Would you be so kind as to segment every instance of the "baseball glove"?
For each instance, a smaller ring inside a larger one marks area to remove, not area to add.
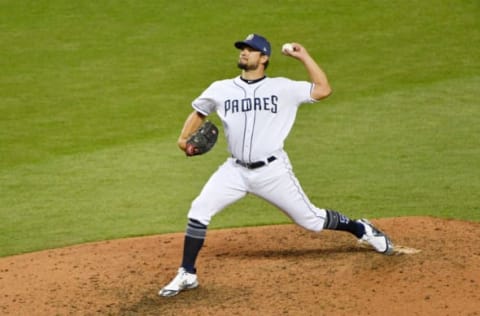
[[[212,149],[216,142],[218,137],[218,129],[213,123],[209,121],[205,121],[201,127],[197,131],[191,135],[187,141],[185,151],[187,156],[192,156],[204,154]]]

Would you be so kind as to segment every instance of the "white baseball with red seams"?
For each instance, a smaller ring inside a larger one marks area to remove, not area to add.
[[[284,45],[283,43],[282,49],[282,53],[286,55],[289,55],[287,54],[294,51],[294,46],[290,43],[285,43]]]

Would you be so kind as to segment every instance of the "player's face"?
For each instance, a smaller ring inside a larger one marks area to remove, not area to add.
[[[248,71],[255,70],[257,70],[262,60],[262,55],[260,52],[253,49],[247,46],[246,46],[241,50],[238,62],[238,68]]]

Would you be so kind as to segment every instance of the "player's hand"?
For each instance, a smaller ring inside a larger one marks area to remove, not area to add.
[[[287,55],[295,58],[300,60],[308,56],[308,53],[304,46],[298,43],[291,43],[293,47],[293,50],[287,52]]]

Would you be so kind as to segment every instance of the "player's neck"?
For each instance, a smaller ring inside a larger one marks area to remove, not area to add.
[[[265,74],[264,71],[249,71],[243,70],[241,75],[241,79],[247,82],[255,82],[265,78]]]

